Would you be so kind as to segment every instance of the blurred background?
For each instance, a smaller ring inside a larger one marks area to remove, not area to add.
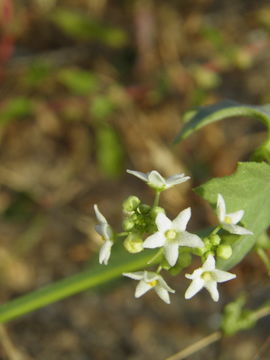
[[[162,198],[162,204],[173,217],[186,206],[192,205],[193,217],[188,229],[194,231],[216,222],[213,211],[190,189],[212,177],[232,174],[238,160],[247,160],[249,155],[265,138],[265,128],[253,119],[235,119],[208,126],[180,144],[172,145],[181,124],[182,113],[193,106],[209,104],[226,98],[257,105],[270,102],[270,3],[262,0],[195,0],[191,1],[163,0],[0,0],[0,286],[1,303],[49,283],[84,269],[100,248],[100,240],[94,230],[93,204],[97,203],[112,225],[120,231],[121,203],[131,193],[152,202],[152,194],[143,183],[125,172],[127,168],[142,171],[159,170],[165,177],[182,171],[192,176],[191,181],[167,191]],[[130,360],[163,359],[215,330],[219,322],[219,310],[241,292],[249,294],[249,305],[258,306],[269,297],[269,281],[260,260],[253,254],[236,268],[237,279],[220,287],[222,296],[219,303],[212,303],[208,294],[203,292],[187,303],[182,296],[189,282],[182,275],[169,279],[170,285],[177,290],[169,307],[151,292],[139,300],[134,299],[135,282],[122,279],[95,290],[80,294],[13,321],[7,325],[8,334],[0,333],[0,359],[81,360]],[[246,360],[269,359],[270,348],[265,345],[270,335],[268,319],[260,321],[254,329],[224,340],[194,355],[190,359]]]

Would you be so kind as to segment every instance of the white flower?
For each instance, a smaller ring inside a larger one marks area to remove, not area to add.
[[[218,193],[217,204],[217,215],[222,228],[227,231],[233,234],[242,235],[252,235],[253,233],[245,228],[238,225],[236,225],[242,218],[244,215],[244,210],[240,210],[233,213],[227,214],[226,213],[226,207],[224,199],[222,195]]]
[[[186,278],[191,279],[192,281],[185,294],[185,298],[189,299],[197,293],[204,287],[207,289],[211,296],[214,301],[218,301],[219,295],[217,288],[217,282],[224,282],[232,279],[236,277],[236,275],[225,271],[220,270],[215,268],[215,259],[213,255],[208,255],[207,259],[201,267],[197,269],[191,274],[185,274]]]
[[[162,176],[161,177],[160,173],[155,170],[152,171],[147,173],[139,172],[140,171],[127,170],[128,173],[133,175],[139,178],[144,181],[151,187],[157,190],[158,191],[162,191],[180,183],[187,181],[190,177],[183,174],[178,174],[171,176],[170,177],[166,179]]]
[[[148,291],[153,288],[157,294],[165,303],[170,304],[169,292],[174,293],[175,293],[175,291],[169,287],[165,281],[162,277],[162,276],[154,272],[144,271],[138,271],[140,272],[128,273],[123,273],[123,275],[135,280],[139,280],[139,282],[136,288],[135,293],[135,297],[137,298],[143,295]]]
[[[203,247],[204,245],[201,239],[196,235],[185,231],[188,222],[191,216],[191,209],[187,208],[178,214],[178,216],[172,221],[163,213],[158,213],[155,221],[158,229],[158,231],[145,239],[144,244],[144,248],[151,248],[164,247],[165,257],[170,265],[170,266],[174,266],[176,263],[178,258],[179,252],[178,250],[179,246],[196,247]]]
[[[111,248],[113,244],[112,237],[113,239],[113,234],[112,229],[108,223],[106,219],[101,213],[99,210],[97,205],[94,205],[94,210],[99,224],[95,226],[96,231],[101,235],[104,240],[105,241],[100,250],[99,255],[99,262],[100,264],[105,263],[103,264],[107,265],[111,254]]]

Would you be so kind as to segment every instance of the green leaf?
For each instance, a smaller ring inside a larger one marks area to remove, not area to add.
[[[193,109],[191,113],[190,109],[185,119],[186,121],[182,129],[175,139],[176,143],[182,140],[187,137],[194,132],[211,123],[227,118],[241,116],[248,117],[252,117],[256,118],[265,124],[270,132],[270,103],[262,106],[256,106],[241,104],[230,100],[226,100],[213,105],[204,106]]]
[[[52,16],[52,20],[55,24],[61,28],[63,32],[77,39],[85,41],[93,40],[97,40],[106,45],[114,47],[118,47],[125,44],[127,39],[126,34],[122,29],[115,27],[110,26],[106,24],[102,24],[93,19],[90,18],[87,14],[76,11],[69,9],[59,8]]]
[[[111,127],[107,124],[103,124],[98,126],[97,131],[97,149],[96,147],[97,155],[97,162],[100,169],[103,173],[109,177],[113,178],[117,177],[121,174],[123,170],[124,156],[124,150],[119,137],[116,131]]]
[[[0,111],[0,124],[5,124],[17,118],[23,117],[31,114],[32,112],[33,106],[32,102],[28,99],[24,97],[19,97],[11,99],[7,104],[4,105]]]
[[[97,76],[92,73],[91,72],[77,69],[73,69],[69,68],[70,69],[65,69],[61,70],[58,74],[58,78],[60,82],[68,88],[72,92],[79,95],[84,95],[88,94],[97,90],[98,86],[98,81]]]
[[[78,293],[102,284],[117,277],[121,276],[123,272],[127,272],[134,271],[147,266],[148,261],[152,258],[154,253],[152,250],[148,251],[144,251],[138,254],[129,254],[122,248],[114,248],[109,265],[103,266],[97,264],[97,259],[95,265],[80,273],[56,282],[23,296],[17,298],[7,303],[0,306],[0,323],[4,323],[25,314],[50,304]]]
[[[225,177],[212,179],[205,184],[196,188],[195,191],[214,206],[216,205],[218,192],[224,197],[228,213],[243,209],[245,213],[241,223],[248,229],[253,231],[254,235],[236,236],[236,240],[232,243],[233,251],[233,255],[227,260],[219,260],[218,265],[220,268],[229,269],[241,261],[244,256],[248,253],[255,243],[257,237],[263,233],[269,226],[270,218],[270,166],[265,163],[245,162],[247,163],[239,163],[237,170],[234,174]]]

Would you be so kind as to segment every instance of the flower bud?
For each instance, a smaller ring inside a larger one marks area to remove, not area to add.
[[[123,229],[124,231],[128,231],[132,230],[132,229],[135,225],[134,221],[130,218],[126,218],[125,220],[124,218],[123,225],[122,223]]]
[[[142,251],[143,249],[143,241],[141,237],[137,234],[132,233],[127,236],[127,237],[124,241],[124,246],[127,251],[131,253],[137,253]]]
[[[217,256],[225,260],[229,259],[231,257],[232,253],[232,249],[230,245],[226,244],[221,244],[223,245],[219,245],[216,252]]]
[[[216,246],[220,244],[221,240],[220,236],[217,234],[213,234],[211,235],[210,235],[208,239],[209,239],[210,243],[214,246]]]
[[[152,208],[150,214],[153,219],[155,219],[159,212],[160,213],[164,213],[165,215],[165,211],[162,207],[156,206]]]
[[[131,212],[135,210],[141,202],[139,198],[135,196],[130,196],[123,202],[122,206],[124,211],[127,212]]]
[[[149,213],[149,212],[151,208],[149,205],[145,204],[141,204],[140,206],[139,204],[138,211],[140,214],[145,214]]]

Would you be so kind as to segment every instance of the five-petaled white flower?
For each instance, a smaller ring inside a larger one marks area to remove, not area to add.
[[[123,275],[135,280],[139,280],[139,282],[136,288],[135,293],[135,297],[137,298],[143,295],[148,291],[153,288],[157,294],[165,303],[170,304],[170,301],[169,292],[174,293],[175,291],[168,286],[168,285],[162,277],[162,276],[154,272],[144,271],[138,271],[140,272],[128,273],[123,273]]]
[[[185,294],[185,298],[189,299],[199,292],[203,287],[207,289],[211,296],[214,301],[218,301],[219,295],[217,288],[217,282],[224,282],[232,279],[236,277],[236,275],[225,271],[220,270],[215,268],[215,259],[213,255],[208,255],[206,260],[201,267],[197,269],[191,274],[185,274],[186,278],[191,279],[192,281]]]
[[[170,266],[174,266],[176,263],[178,258],[179,252],[178,250],[179,246],[196,247],[203,247],[204,245],[203,241],[196,235],[185,231],[188,222],[191,216],[191,209],[187,208],[179,213],[177,217],[172,221],[163,213],[158,213],[155,221],[157,226],[158,230],[157,232],[147,237],[143,244],[144,248],[151,248],[164,247],[165,257],[170,265]]]
[[[190,177],[189,176],[185,176],[185,174],[178,174],[171,176],[166,179],[162,176],[161,177],[160,173],[155,170],[146,173],[140,172],[139,171],[127,170],[128,173],[133,175],[139,178],[144,181],[151,187],[157,190],[158,191],[162,191],[167,189],[173,186],[184,182],[190,179]]]
[[[113,239],[112,241],[113,235],[112,228],[111,228],[106,219],[101,213],[99,210],[97,205],[95,203],[94,208],[94,210],[99,224],[95,226],[96,231],[101,235],[104,240],[105,241],[100,250],[99,255],[99,262],[100,264],[105,263],[103,264],[107,265],[111,254],[111,248],[113,244]]]
[[[238,225],[236,225],[242,218],[244,215],[244,210],[240,210],[233,213],[227,214],[226,213],[226,207],[224,199],[222,195],[218,193],[217,204],[217,215],[222,228],[232,234],[243,235],[252,235],[253,233],[245,228]]]

